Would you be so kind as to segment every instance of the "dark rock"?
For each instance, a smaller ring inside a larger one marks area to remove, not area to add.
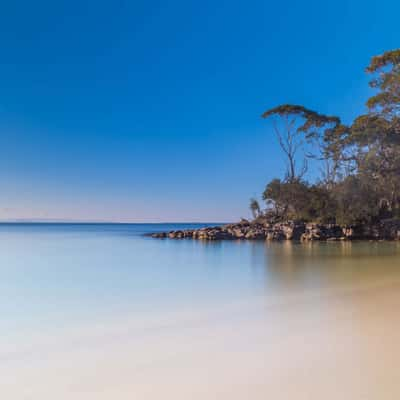
[[[252,240],[259,240],[264,239],[266,238],[266,234],[265,230],[258,228],[252,228],[254,229],[250,229],[245,235],[245,239]]]
[[[158,233],[153,233],[149,235],[153,238],[165,238],[167,237],[167,233],[163,232],[156,232]]]
[[[293,221],[272,223],[259,218],[251,222],[243,220],[238,223],[204,228],[198,229],[180,230],[168,232],[159,232],[147,235],[156,238],[211,240],[209,241],[222,240],[282,240],[305,241],[326,241],[364,239],[377,240],[400,240],[400,220],[384,220],[377,224],[347,227],[331,224],[302,223]]]

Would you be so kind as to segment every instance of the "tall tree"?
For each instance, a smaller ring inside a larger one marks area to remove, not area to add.
[[[355,159],[359,176],[370,181],[375,191],[381,194],[380,202],[394,212],[399,214],[400,204],[400,49],[386,52],[382,55],[373,57],[366,71],[373,76],[370,85],[376,91],[374,95],[368,99],[367,104],[368,112],[355,119],[346,142],[348,147],[351,146],[356,149]]]
[[[378,115],[391,122],[394,131],[400,135],[400,49],[395,50],[388,51],[381,55],[373,57],[369,65],[366,70],[369,74],[374,74],[374,78],[370,82],[370,86],[379,91],[367,101],[367,105],[371,113]]]
[[[262,114],[262,118],[278,117],[284,121],[283,128],[278,126],[276,120],[274,120],[274,128],[281,147],[287,158],[288,169],[287,174],[287,180],[290,182],[303,178],[307,164],[307,158],[312,158],[321,162],[323,167],[323,177],[325,181],[333,181],[338,170],[339,162],[339,146],[333,146],[333,140],[344,128],[339,118],[335,116],[329,116],[321,114],[300,105],[296,105],[284,104],[268,110]],[[296,157],[301,149],[303,157],[303,167],[299,170],[296,169]]]
[[[263,198],[278,217],[320,221],[334,221],[347,225],[352,224],[375,223],[389,217],[400,217],[400,48],[372,58],[366,70],[371,76],[370,86],[375,92],[367,101],[367,112],[355,119],[350,126],[343,125],[338,117],[321,114],[299,105],[284,104],[266,111],[261,117],[273,119],[276,136],[288,162],[284,181],[275,179],[268,184],[263,194]],[[322,169],[322,179],[311,185],[303,179],[309,159],[318,160]]]

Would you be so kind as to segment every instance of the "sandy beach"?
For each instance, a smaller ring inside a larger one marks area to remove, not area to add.
[[[54,399],[103,400],[112,398],[154,400],[162,398],[175,399],[260,399],[270,398],[286,400],[330,399],[389,400],[398,398],[400,391],[398,376],[400,353],[397,343],[400,326],[400,280],[389,280],[336,290],[320,295],[305,293],[265,304],[259,299],[207,309],[195,309],[185,312],[140,317],[136,320],[120,318],[101,321],[93,325],[83,325],[69,331],[58,331],[55,326],[45,333],[18,332],[11,343],[0,340],[1,367],[0,372],[1,394],[8,399]]]

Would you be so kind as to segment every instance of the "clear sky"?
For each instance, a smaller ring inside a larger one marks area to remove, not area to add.
[[[0,183],[0,219],[43,219],[133,221],[230,221],[248,215],[249,198],[260,194],[268,180],[281,176],[284,166],[270,126],[259,117],[265,109],[283,103],[300,103],[324,113],[339,115],[347,122],[363,109],[369,90],[364,69],[372,56],[400,46],[400,3],[396,0],[353,0],[223,1],[219,0],[185,1],[84,0],[32,1],[15,0],[2,3],[0,11]]]

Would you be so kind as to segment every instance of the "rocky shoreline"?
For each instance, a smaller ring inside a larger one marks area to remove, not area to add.
[[[400,240],[400,220],[390,220],[380,221],[378,224],[347,227],[331,224],[323,224],[296,222],[290,221],[282,223],[273,223],[266,221],[251,221],[243,220],[237,223],[205,228],[152,233],[148,235],[153,238],[164,239],[190,239],[210,241],[221,240],[262,240],[275,241],[290,240],[303,242],[310,241],[363,240]]]

